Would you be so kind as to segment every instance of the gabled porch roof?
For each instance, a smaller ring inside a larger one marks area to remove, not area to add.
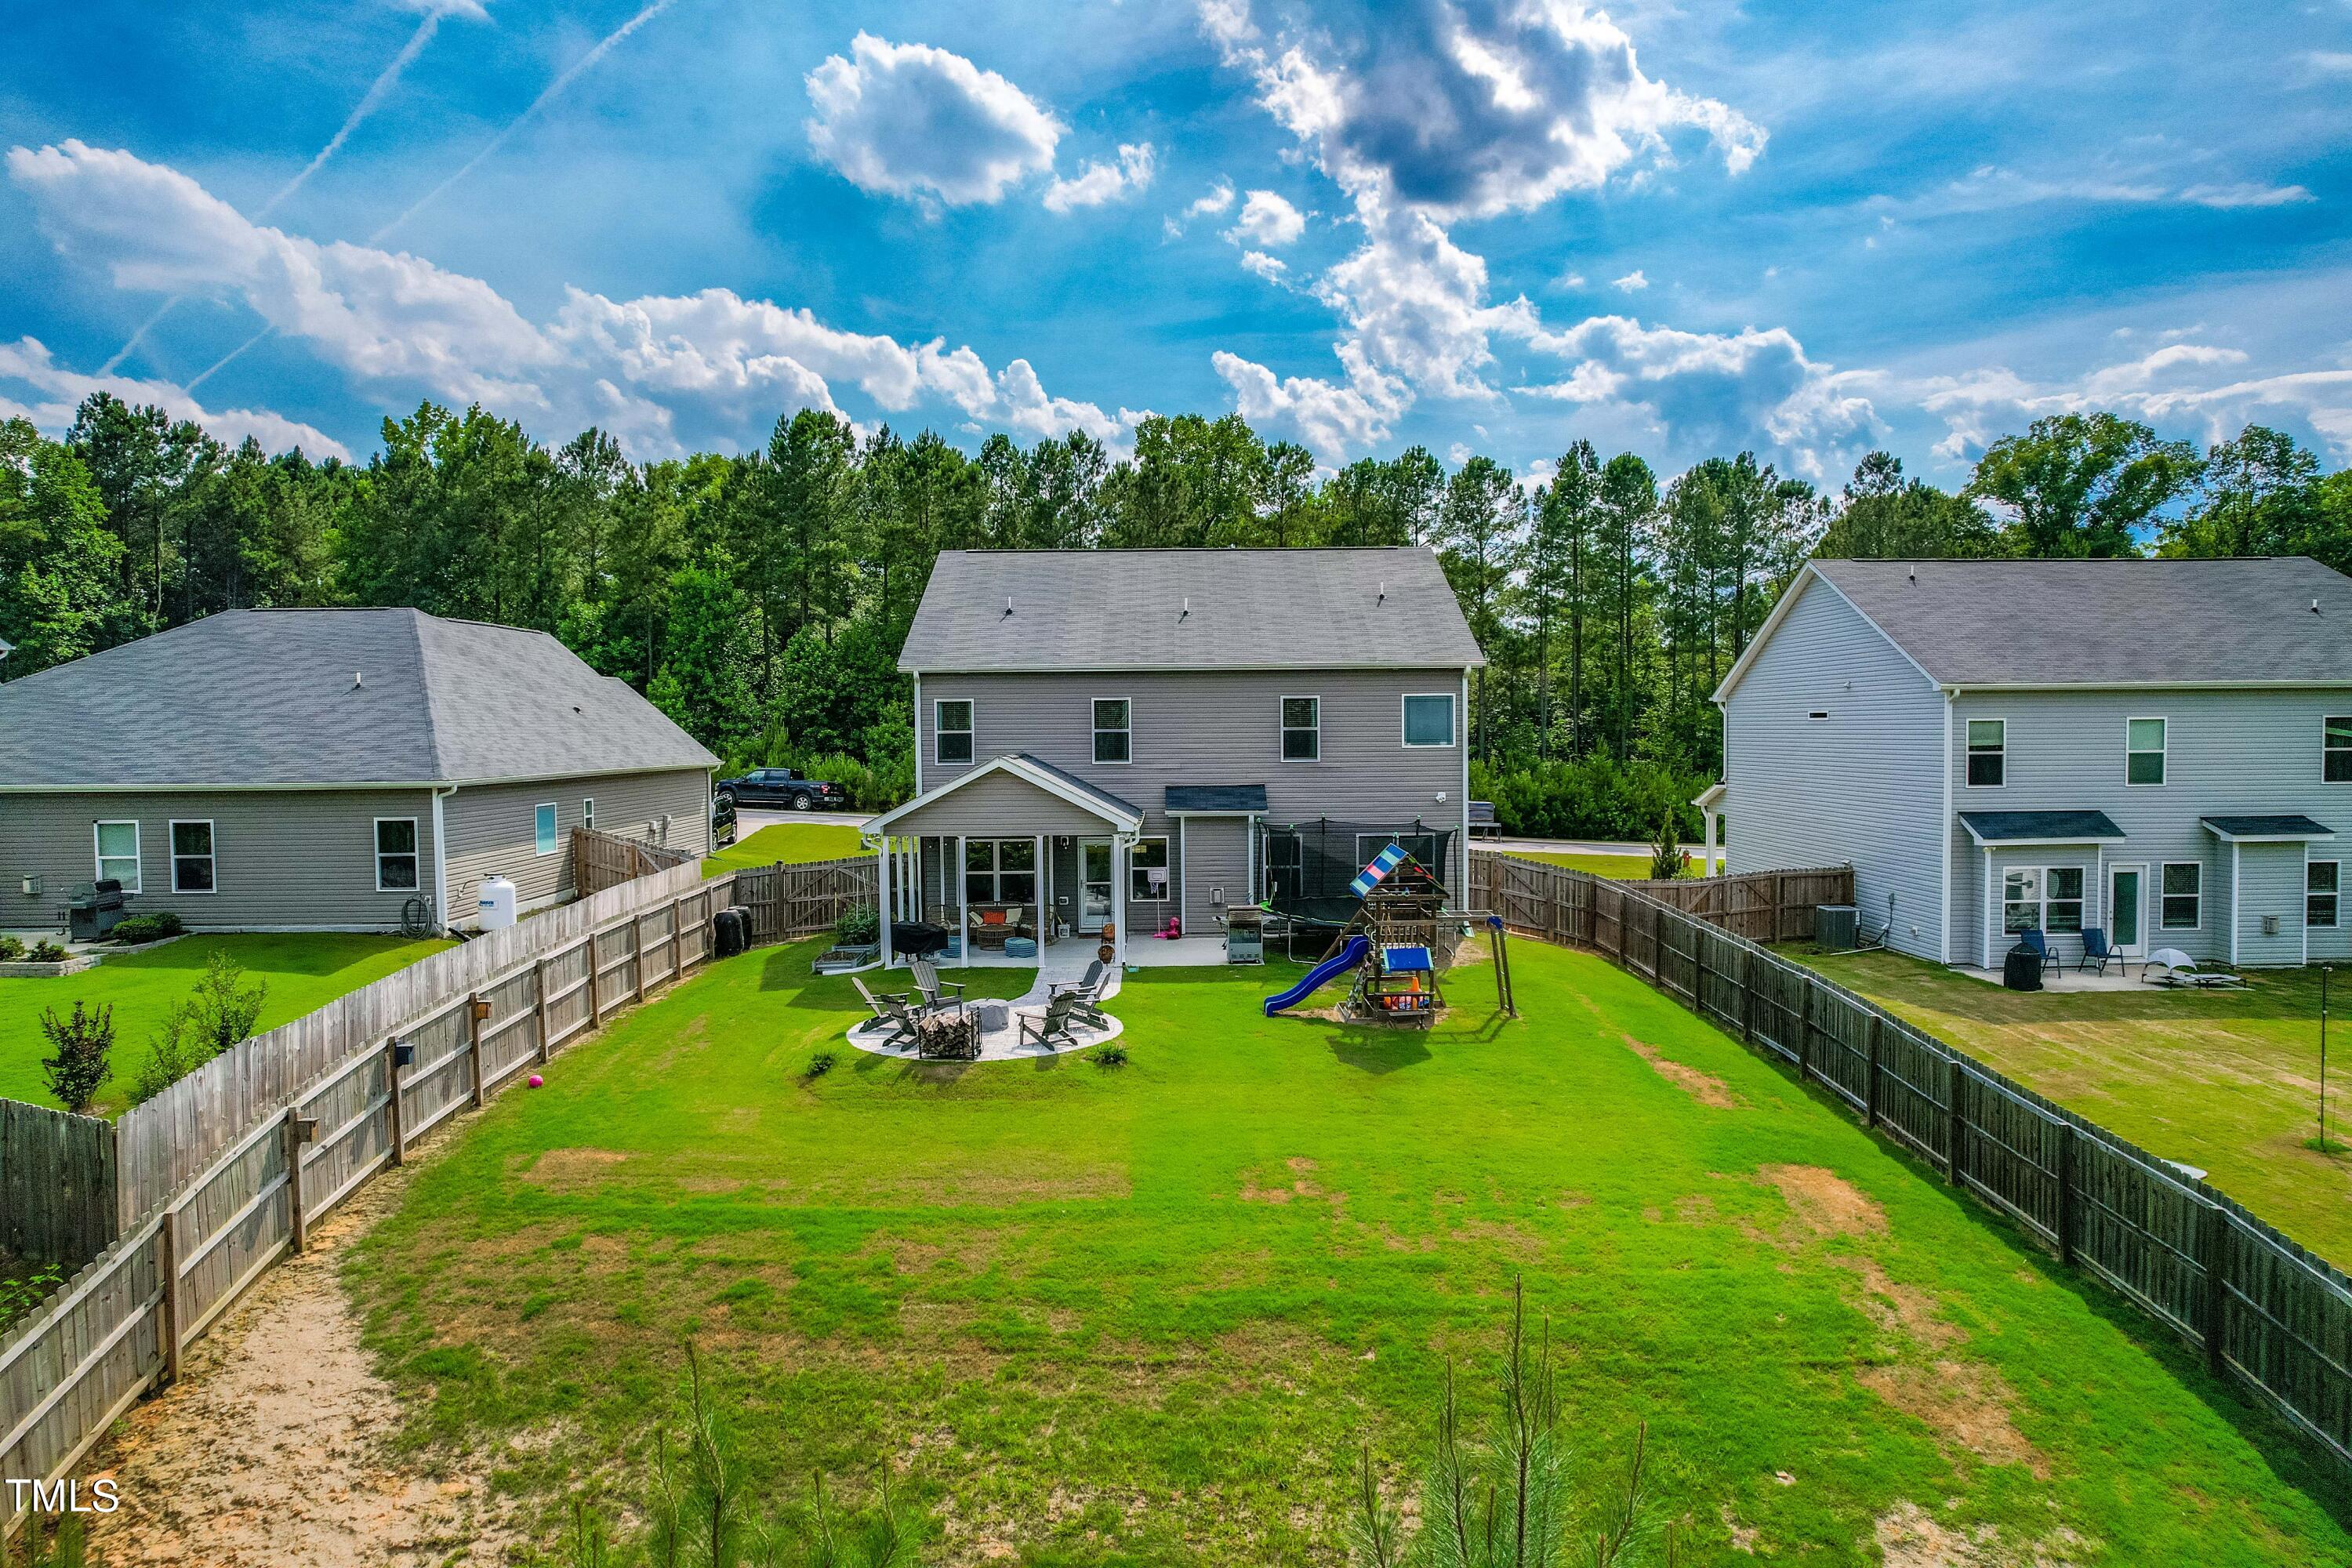
[[[1136,833],[1142,826],[1143,811],[1127,801],[1027,753],[1008,753],[998,756],[872,820],[864,830],[868,838],[920,833],[923,816],[985,780],[1003,777],[1015,780],[1097,819],[1112,830],[1122,833]],[[1019,824],[1006,823],[1007,829],[1018,829]]]

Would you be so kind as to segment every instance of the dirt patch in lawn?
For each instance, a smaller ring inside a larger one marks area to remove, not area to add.
[[[600,1182],[605,1173],[629,1160],[627,1152],[594,1148],[564,1148],[545,1151],[533,1161],[524,1176],[533,1184],[556,1190],[571,1189]]]
[[[1628,1033],[1622,1037],[1625,1045],[1650,1066],[1661,1077],[1679,1089],[1698,1103],[1715,1109],[1744,1109],[1748,1102],[1718,1078],[1664,1056],[1658,1048]]]
[[[1912,1501],[1900,1501],[1874,1521],[1874,1537],[1885,1568],[2070,1568],[2088,1555],[2093,1542],[2062,1526],[2044,1538],[2020,1548],[2004,1544],[1994,1526],[1981,1525],[1971,1531],[1941,1521]]]
[[[1337,1215],[1344,1210],[1347,1193],[1328,1191],[1312,1180],[1309,1173],[1318,1169],[1317,1161],[1304,1157],[1292,1157],[1284,1163],[1290,1178],[1286,1184],[1278,1176],[1261,1186],[1257,1167],[1243,1172],[1238,1194],[1242,1202],[1286,1205],[1297,1197],[1327,1201]]]
[[[1957,1447],[1989,1464],[2025,1466],[2038,1480],[2050,1478],[2049,1462],[2017,1430],[2011,1416],[2014,1395],[1997,1370],[1982,1363],[1940,1358],[1929,1363],[1868,1366],[1856,1373],[1857,1381],[1892,1406],[1927,1424],[1948,1452]]]
[[[410,1565],[498,1563],[520,1537],[505,1501],[491,1497],[489,1463],[438,1472],[394,1456],[390,1446],[404,1413],[390,1386],[377,1379],[338,1275],[345,1249],[395,1205],[415,1163],[368,1184],[311,1236],[311,1250],[266,1273],[247,1299],[189,1351],[181,1381],[136,1409],[93,1458],[93,1468],[119,1479],[123,1509],[96,1520],[95,1544],[103,1561],[225,1568],[341,1568],[361,1563]]]
[[[1878,1205],[1834,1173],[1818,1166],[1777,1164],[1761,1167],[1758,1179],[1780,1190],[1788,1207],[1789,1221],[1782,1232],[1783,1243],[1795,1246],[1838,1237],[1858,1237],[1885,1234],[1887,1227],[1885,1213]]]

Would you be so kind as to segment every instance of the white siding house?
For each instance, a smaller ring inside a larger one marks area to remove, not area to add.
[[[1725,714],[1726,780],[1706,805],[1727,823],[1730,870],[1852,862],[1863,921],[1902,952],[1965,965],[1996,965],[2021,929],[2038,928],[2070,963],[2091,928],[2128,956],[2171,946],[2200,959],[2252,966],[2352,956],[2352,931],[2337,907],[2338,832],[2352,829],[2352,582],[2312,560],[1984,562],[1814,561],[1803,569],[1715,695]]]

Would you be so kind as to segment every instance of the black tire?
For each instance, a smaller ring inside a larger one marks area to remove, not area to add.
[[[794,795],[792,800],[791,806],[793,810],[805,812],[814,809],[814,802],[813,795],[804,791]]]
[[[720,790],[714,795],[714,801],[727,805],[730,810],[735,807],[737,804],[735,795],[731,791]]]

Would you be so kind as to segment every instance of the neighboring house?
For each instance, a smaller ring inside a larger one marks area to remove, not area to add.
[[[2170,946],[2206,961],[2267,966],[2352,956],[2352,928],[2341,905],[2339,831],[2352,832],[2352,581],[2309,559],[2124,561],[1812,561],[1801,571],[1714,695],[1725,716],[1726,781],[1702,797],[1711,841],[1718,815],[1727,820],[1732,872],[1852,861],[1864,923],[1888,926],[1895,949],[1958,965],[1996,966],[2021,930],[2040,927],[2071,963],[2085,927],[2099,928],[2126,955]]]
[[[570,829],[583,826],[706,853],[713,756],[622,681],[599,675],[550,636],[398,609],[228,611],[0,686],[0,929],[52,927],[72,889],[104,878],[121,881],[135,912],[173,911],[196,930],[398,930],[413,900],[431,924],[470,924],[480,881],[497,874],[514,881],[523,909],[571,895]]]
[[[1183,931],[1214,936],[1226,908],[1264,899],[1331,912],[1361,864],[1399,837],[1443,878],[1457,874],[1467,807],[1466,678],[1484,660],[1435,556],[1426,549],[945,552],[939,557],[898,662],[915,678],[917,797],[868,826],[882,847],[893,911],[969,930],[973,910],[1011,907],[1049,939],[1115,928],[1118,942],[1178,921]]]

